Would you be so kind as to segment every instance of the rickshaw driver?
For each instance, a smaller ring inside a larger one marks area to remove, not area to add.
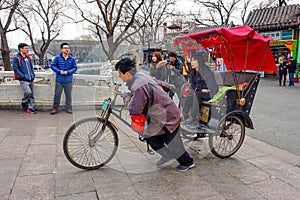
[[[128,58],[124,58],[116,63],[115,68],[118,72],[121,79],[125,82],[130,92],[129,94],[123,95],[124,102],[128,110],[131,115],[146,114],[150,97],[152,101],[149,113],[149,123],[144,134],[146,142],[156,151],[163,157],[155,164],[161,165],[174,158],[180,163],[175,169],[178,171],[185,171],[195,166],[194,160],[185,149],[178,131],[182,118],[182,114],[177,106],[163,89],[150,75],[143,72],[136,72],[135,63],[134,61]],[[150,96],[150,84],[152,88],[152,99]]]

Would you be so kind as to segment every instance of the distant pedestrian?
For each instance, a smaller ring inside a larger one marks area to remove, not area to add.
[[[192,69],[191,63],[191,59],[187,56],[183,57],[183,71],[182,73],[184,77],[187,82],[190,82],[191,71]]]
[[[294,74],[296,70],[296,66],[297,64],[293,57],[290,57],[287,66],[289,77],[289,85],[290,87],[294,87]]]
[[[283,86],[286,86],[286,82],[287,70],[287,63],[286,59],[284,55],[281,55],[278,60],[279,64],[278,74],[279,76],[279,86],[281,86],[282,84],[282,80],[283,78]]]
[[[19,81],[23,89],[24,95],[21,101],[21,108],[28,113],[36,114],[35,107],[34,109],[35,104],[34,89],[34,81],[35,75],[33,66],[30,58],[28,54],[29,50],[28,45],[25,43],[20,43],[18,46],[18,50],[19,50],[18,54],[12,59],[13,70],[16,75],[15,78],[17,78]]]
[[[77,66],[76,61],[74,57],[70,55],[70,48],[68,43],[63,43],[60,45],[61,53],[62,54],[57,55],[52,62],[50,67],[56,74],[55,95],[54,94],[53,110],[51,111],[51,115],[57,114],[58,112],[59,107],[61,98],[62,91],[63,89],[66,97],[66,112],[70,114],[72,114],[72,91],[73,73],[75,73],[77,69]]]
[[[169,52],[168,53],[168,59],[169,59],[166,66],[167,66],[167,82],[171,83],[169,84],[174,84],[176,87],[176,93],[179,99],[181,96],[181,89],[184,83],[186,82],[184,77],[183,74],[183,64],[181,60],[177,55],[177,53],[172,51],[171,51]]]
[[[162,60],[162,57],[160,52],[154,52],[151,57],[150,69],[149,74],[153,77],[154,77],[159,80],[164,81],[166,80],[166,63],[168,63],[164,60]]]

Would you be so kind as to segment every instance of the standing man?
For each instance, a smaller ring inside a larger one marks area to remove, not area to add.
[[[71,100],[72,91],[73,73],[75,73],[77,69],[77,65],[74,57],[70,55],[70,48],[68,43],[63,43],[60,45],[61,53],[62,54],[57,55],[52,62],[50,67],[56,74],[56,79],[55,92],[53,106],[53,110],[51,111],[51,115],[57,114],[60,102],[62,91],[63,89],[66,97],[66,112],[70,114],[72,114],[72,98]]]
[[[288,62],[287,66],[289,77],[289,85],[290,87],[294,87],[294,74],[296,70],[296,66],[297,64],[293,57],[290,57],[289,60],[289,64]]]
[[[15,74],[15,79],[16,77],[19,81],[23,89],[24,95],[21,101],[21,108],[28,113],[35,114],[36,114],[36,112],[34,108],[35,104],[34,91],[34,82],[33,82],[35,77],[34,70],[30,57],[28,55],[29,49],[27,44],[25,43],[20,43],[18,46],[19,53],[14,57],[12,62],[13,66],[13,70]]]
[[[159,84],[148,74],[144,72],[136,72],[135,62],[129,58],[125,58],[116,63],[115,68],[118,72],[121,79],[125,82],[130,92],[123,96],[125,104],[130,114],[133,115],[144,114],[149,113],[149,123],[144,133],[146,142],[163,157],[155,164],[162,165],[172,159],[176,159],[179,164],[176,168],[177,171],[185,171],[195,166],[194,161],[187,152],[184,147],[178,130],[179,130],[180,123],[183,117],[179,109]]]
[[[181,95],[181,90],[182,86],[185,82],[185,80],[182,73],[183,73],[183,64],[181,60],[178,57],[176,52],[171,51],[167,53],[169,60],[168,59],[167,64],[168,72],[167,70],[168,81],[170,84],[174,84],[176,87],[176,93],[179,99]]]

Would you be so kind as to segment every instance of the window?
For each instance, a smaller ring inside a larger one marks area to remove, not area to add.
[[[282,31],[282,35],[281,39],[284,40],[292,40],[293,38],[293,31],[291,30],[284,30],[286,31]]]
[[[266,33],[261,33],[262,36],[272,36],[274,40],[280,40],[280,32],[264,32]]]

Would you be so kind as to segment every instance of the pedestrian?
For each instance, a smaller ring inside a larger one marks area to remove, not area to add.
[[[290,87],[294,87],[294,75],[296,70],[296,66],[297,64],[293,57],[290,57],[289,60],[289,64],[288,62],[287,66],[289,77],[289,85]]]
[[[142,71],[138,72],[136,70],[134,61],[128,58],[125,58],[116,63],[115,68],[118,72],[120,77],[126,84],[130,92],[129,94],[123,95],[123,98],[130,115],[148,114],[149,118],[147,127],[143,134],[148,144],[158,153],[162,156],[160,160],[158,160],[156,164],[160,166],[172,159],[176,159],[180,164],[176,167],[176,171],[185,171],[195,166],[194,161],[187,152],[184,147],[178,130],[179,130],[180,123],[183,117],[179,109],[159,84],[148,74]],[[150,108],[148,112],[148,107]]]
[[[186,82],[183,76],[183,70],[182,65],[183,67],[182,61],[178,58],[177,53],[173,51],[169,51],[167,55],[168,55],[169,60],[167,61],[167,65],[166,65],[168,70],[167,71],[167,82],[171,83],[169,84],[174,84],[176,87],[176,93],[178,98],[182,97],[181,96],[181,89],[184,83]]]
[[[70,114],[72,114],[72,91],[73,73],[75,73],[77,69],[77,66],[75,58],[71,55],[70,54],[70,47],[68,43],[62,43],[60,46],[61,53],[55,57],[51,64],[51,68],[56,74],[55,92],[54,97],[53,108],[51,112],[51,115],[57,114],[59,110],[59,108],[61,97],[62,91],[63,89],[65,94],[66,100],[66,112]]]
[[[284,55],[281,55],[278,60],[279,64],[279,68],[278,72],[279,78],[279,86],[281,86],[282,84],[282,80],[283,78],[283,86],[286,86],[286,82],[287,70],[287,62]]]
[[[191,67],[191,60],[188,56],[184,56],[186,57],[183,57],[183,63],[182,61],[183,65],[183,71],[182,73],[187,83],[188,82],[190,81],[190,76],[192,68]]]
[[[29,46],[25,43],[20,43],[18,46],[18,50],[19,50],[18,54],[14,57],[12,62],[13,66],[13,70],[15,74],[15,79],[16,77],[19,81],[19,82],[23,89],[24,94],[22,99],[21,102],[21,107],[25,112],[33,114],[36,114],[35,107],[34,86],[34,81],[35,75],[33,66],[30,58],[28,54],[29,52]]]
[[[165,81],[166,79],[166,61],[162,60],[162,57],[160,52],[154,52],[151,57],[150,69],[149,74],[153,77],[157,78],[159,80]]]

